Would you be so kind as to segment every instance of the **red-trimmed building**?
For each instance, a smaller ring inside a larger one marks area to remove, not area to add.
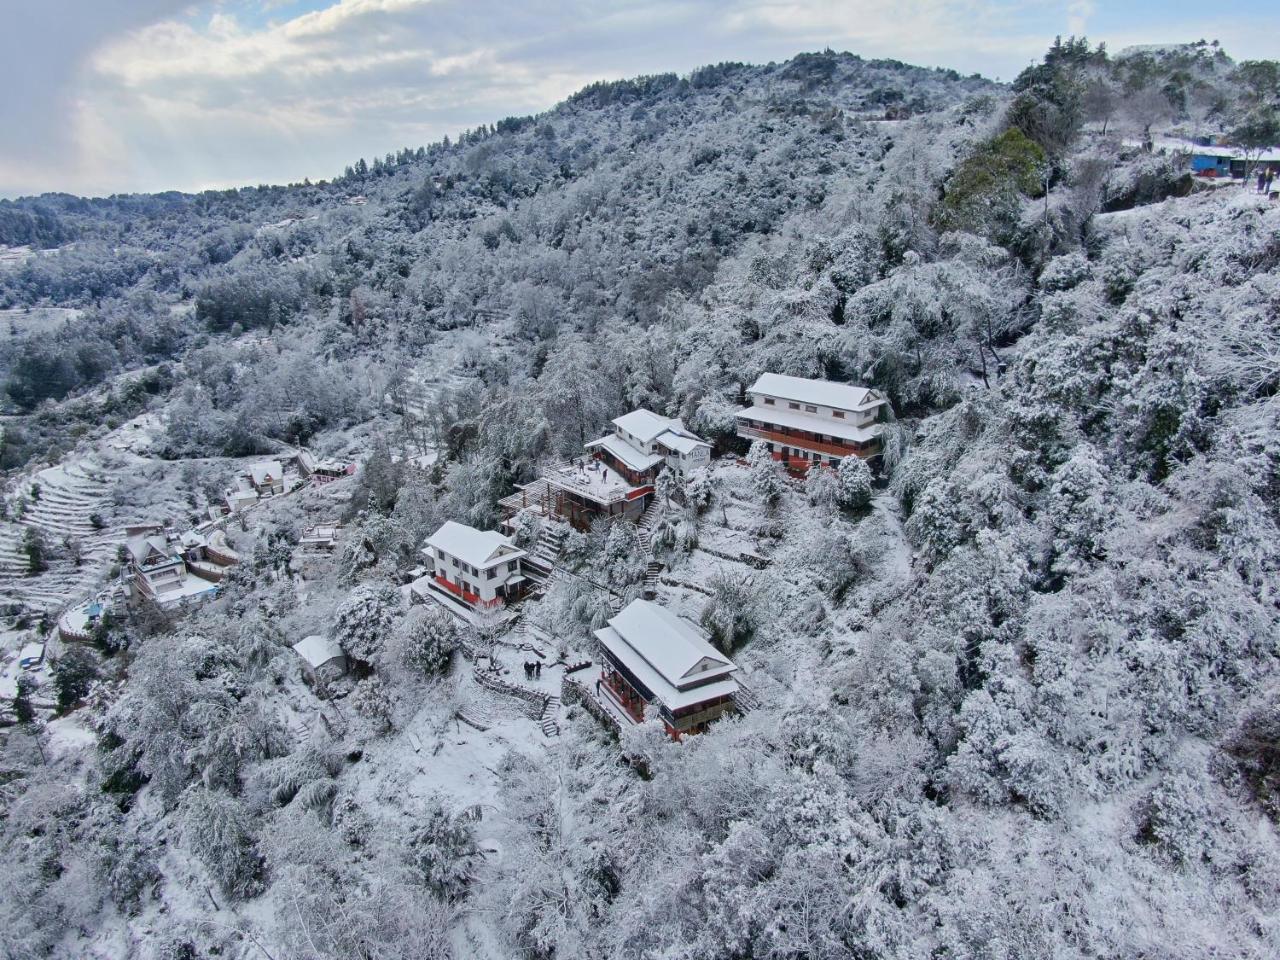
[[[669,734],[674,738],[704,731],[711,722],[739,710],[735,699],[739,692],[735,664],[716,650],[698,627],[652,601],[637,598],[595,633],[604,655],[597,695],[614,715],[636,723],[643,722],[646,706],[656,706]]]
[[[638,519],[653,495],[655,478],[664,468],[683,473],[708,465],[711,446],[684,428],[681,421],[640,409],[613,420],[614,432],[585,445],[590,456],[554,465],[544,471],[542,477],[499,502],[507,520],[522,509],[533,508],[545,516],[561,518],[579,529],[586,529],[599,517]]]
[[[449,520],[428,539],[422,553],[431,569],[431,585],[443,593],[475,609],[495,609],[521,597],[529,584],[523,568],[523,562],[527,555],[506,537],[495,531],[483,531]]]
[[[832,382],[764,373],[748,391],[753,406],[737,412],[738,436],[753,442],[759,440],[765,442],[774,458],[793,471],[804,472],[816,463],[835,467],[845,456],[873,457],[882,453],[881,422],[888,409],[888,404],[879,393],[868,388]]]

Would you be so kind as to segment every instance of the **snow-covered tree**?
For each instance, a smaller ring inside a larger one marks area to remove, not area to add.
[[[394,625],[402,603],[399,593],[390,584],[364,584],[354,589],[336,612],[334,636],[348,656],[371,663],[377,659]]]
[[[449,813],[440,798],[433,798],[417,817],[408,837],[410,862],[424,885],[439,897],[451,901],[461,899],[471,881],[479,853],[471,824],[463,816]]]
[[[848,456],[841,459],[837,470],[839,504],[850,509],[864,509],[870,502],[872,495],[872,476],[870,468],[866,461],[857,456]]]
[[[758,440],[752,443],[747,459],[753,489],[762,502],[769,506],[775,505],[780,499],[785,488],[778,464],[773,458],[765,442]]]

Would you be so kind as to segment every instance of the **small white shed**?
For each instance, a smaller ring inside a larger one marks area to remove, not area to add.
[[[345,653],[337,642],[318,635],[310,635],[293,645],[293,649],[301,661],[304,679],[311,684],[330,682],[346,673],[347,665]]]

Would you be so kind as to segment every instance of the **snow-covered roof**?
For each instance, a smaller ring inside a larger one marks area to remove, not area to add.
[[[525,556],[525,552],[517,548],[510,539],[495,531],[480,531],[470,526],[447,520],[426,542],[428,546],[437,549],[474,567],[483,568]]]
[[[344,656],[344,652],[341,647],[336,641],[317,635],[310,635],[293,645],[292,649],[305,661],[312,667],[318,667],[336,658]]]
[[[634,436],[643,443],[651,442],[664,432],[674,428],[684,430],[680,421],[664,417],[642,408],[619,417],[611,421],[617,427]]]
[[[603,448],[609,452],[631,470],[642,471],[662,462],[663,456],[656,454],[648,454],[639,450],[615,434],[611,434],[586,444],[586,449]]]
[[[147,536],[141,535],[130,538],[127,542],[126,547],[133,560],[140,565],[170,560],[174,559],[174,553],[168,549],[168,542],[164,536],[156,535]]]
[[[269,481],[277,481],[283,478],[283,467],[279,460],[255,463],[250,466],[250,475],[255,486],[261,486]]]
[[[861,426],[831,417],[825,417],[794,411],[769,407],[754,406],[738,411],[735,416],[740,420],[753,420],[777,426],[781,426],[839,438],[856,442],[864,443],[880,435],[883,426],[877,423]],[[799,443],[803,438],[796,438]]]
[[[687,454],[698,446],[711,446],[685,428],[680,419],[663,417],[645,409],[639,409],[610,421],[619,431],[633,437],[640,443],[646,445],[656,442],[681,454]],[[587,448],[603,447],[632,469],[643,470],[660,463],[663,457],[650,455],[633,447],[619,436],[612,435],[587,443]]]
[[[821,380],[801,378],[771,373],[762,373],[748,393],[759,394],[810,404],[852,411],[870,409],[885,402],[879,394],[869,388]]]
[[[1173,137],[1156,137],[1152,144],[1155,149],[1184,153],[1196,156],[1205,156],[1239,160],[1246,160],[1245,149],[1239,146],[1227,144],[1203,145]],[[1263,149],[1260,153],[1251,151],[1247,159],[1262,162],[1280,162],[1280,148]],[[1132,146],[1140,146],[1142,142],[1134,140],[1126,140],[1126,144]]]
[[[677,432],[669,429],[658,436],[656,442],[681,454],[687,454],[700,446],[710,448],[710,444],[686,432]]]
[[[631,671],[664,705],[673,710],[732,693],[738,688],[730,675],[737,669],[735,664],[714,648],[696,626],[652,601],[636,599],[609,621],[609,626],[596,632],[596,636],[607,650]]]

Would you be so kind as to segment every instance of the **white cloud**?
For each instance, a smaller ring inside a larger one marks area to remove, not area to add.
[[[0,99],[0,120],[6,130],[32,128],[33,136],[0,142],[0,193],[49,189],[92,192],[283,181],[334,174],[348,162],[509,116],[541,111],[592,80],[695,67],[720,60],[769,61],[825,46],[1008,78],[1042,51],[1064,24],[1079,34],[1096,14],[1093,0],[619,0],[529,0],[516,4],[485,0],[338,0],[313,11],[290,16],[273,0],[250,7],[251,0],[205,0],[190,10],[191,0],[98,0],[66,40],[57,27],[75,0],[47,0],[21,6],[52,10],[31,29],[7,19],[13,54],[28,46],[35,78],[4,75],[5,40],[0,36],[0,80],[10,92]]]

